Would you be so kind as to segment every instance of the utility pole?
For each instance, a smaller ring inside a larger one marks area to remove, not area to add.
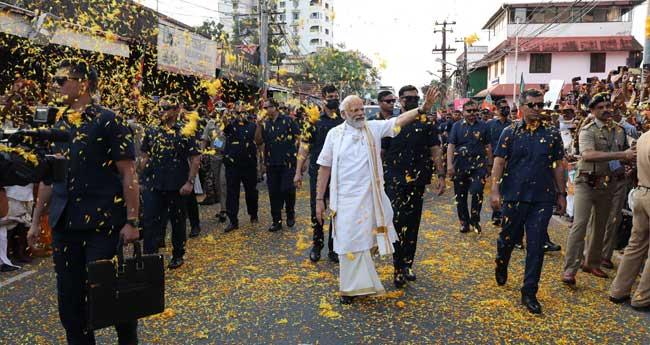
[[[260,81],[259,83],[261,88],[265,89],[268,79],[268,45],[269,19],[268,17],[269,13],[268,4],[267,0],[259,0],[258,8],[259,10],[259,23],[260,63],[261,72],[259,77]]]
[[[463,42],[463,56],[464,56],[462,68],[462,74],[460,78],[461,80],[461,97],[463,98],[467,97],[468,87],[469,82],[468,79],[468,47],[465,39],[458,39],[454,42],[459,43]]]
[[[447,68],[446,64],[447,52],[454,52],[457,50],[447,45],[447,33],[453,33],[453,30],[449,27],[456,24],[456,22],[447,22],[446,20],[441,23],[435,22],[435,26],[438,27],[434,29],[434,33],[442,33],[442,45],[439,49],[436,44],[436,47],[432,51],[433,54],[441,53],[443,62],[442,74],[442,78],[441,82],[445,90],[446,95],[447,83]]]

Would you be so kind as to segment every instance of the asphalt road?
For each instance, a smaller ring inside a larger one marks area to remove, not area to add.
[[[244,215],[240,217],[240,230],[227,234],[222,233],[225,225],[216,223],[213,207],[201,207],[203,234],[198,238],[189,240],[185,266],[166,273],[166,312],[140,321],[140,344],[561,344],[650,344],[649,317],[626,306],[616,306],[609,302],[606,294],[612,280],[579,274],[577,288],[568,288],[560,282],[562,253],[553,253],[546,256],[539,297],[544,309],[543,316],[532,316],[519,303],[519,290],[523,275],[524,251],[514,252],[508,284],[497,288],[493,272],[497,229],[485,222],[483,235],[458,233],[451,190],[439,198],[427,192],[415,266],[418,280],[401,291],[392,286],[392,267],[389,259],[376,260],[378,270],[388,293],[385,297],[360,299],[349,307],[338,304],[338,267],[327,260],[325,248],[322,260],[315,265],[308,261],[310,238],[308,192],[299,191],[297,206],[298,221],[294,229],[284,228],[279,234],[266,231],[270,221],[268,195],[260,184],[260,224],[252,226]],[[16,272],[0,275],[0,344],[61,344],[66,342],[56,309],[55,280],[52,261],[49,257]],[[554,221],[550,231],[552,240],[565,244],[567,227]],[[112,329],[97,331],[97,344],[116,344],[115,335]]]

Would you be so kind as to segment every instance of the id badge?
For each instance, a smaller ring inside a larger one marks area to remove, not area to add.
[[[215,139],[213,143],[213,147],[217,149],[222,149],[224,146],[224,142],[221,140],[217,138],[218,139]]]
[[[614,172],[622,168],[622,165],[619,160],[608,161],[610,171],[613,172]]]

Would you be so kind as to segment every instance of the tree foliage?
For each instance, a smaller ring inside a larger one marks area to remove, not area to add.
[[[367,93],[372,93],[375,91],[379,77],[378,70],[372,66],[370,60],[357,51],[345,51],[332,47],[322,49],[315,53],[307,57],[301,67],[301,73],[306,80],[320,85],[331,84],[337,85],[343,95],[355,93],[363,96]]]

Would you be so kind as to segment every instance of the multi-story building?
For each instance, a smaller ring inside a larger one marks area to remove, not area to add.
[[[285,32],[288,36],[289,43],[286,48],[288,52],[297,53],[300,55],[304,55],[315,52],[320,48],[332,46],[333,42],[334,11],[333,0],[279,0],[277,3],[277,11],[284,13],[279,15],[279,21],[285,23]]]
[[[270,9],[272,23],[281,23],[283,32],[287,37],[282,41],[284,45],[283,50],[289,55],[304,55],[312,53],[323,47],[333,46],[333,29],[334,13],[333,0],[280,0],[272,3],[274,7]],[[220,16],[219,21],[224,27],[224,31],[228,33],[234,38],[244,39],[248,35],[247,30],[257,30],[258,0],[219,0],[219,8]],[[278,25],[272,25],[275,30]]]
[[[567,84],[575,77],[581,77],[583,81],[588,77],[606,78],[608,72],[620,66],[637,66],[640,62],[640,53],[643,49],[641,45],[632,35],[632,9],[644,1],[638,0],[598,0],[582,2],[564,2],[503,4],[490,18],[482,29],[487,31],[489,53],[482,59],[488,66],[488,82],[485,89],[476,96],[485,96],[488,92],[494,96],[513,96],[513,84],[519,84],[522,73],[527,87],[547,83],[552,79],[563,79]],[[518,56],[515,62],[516,51]]]

